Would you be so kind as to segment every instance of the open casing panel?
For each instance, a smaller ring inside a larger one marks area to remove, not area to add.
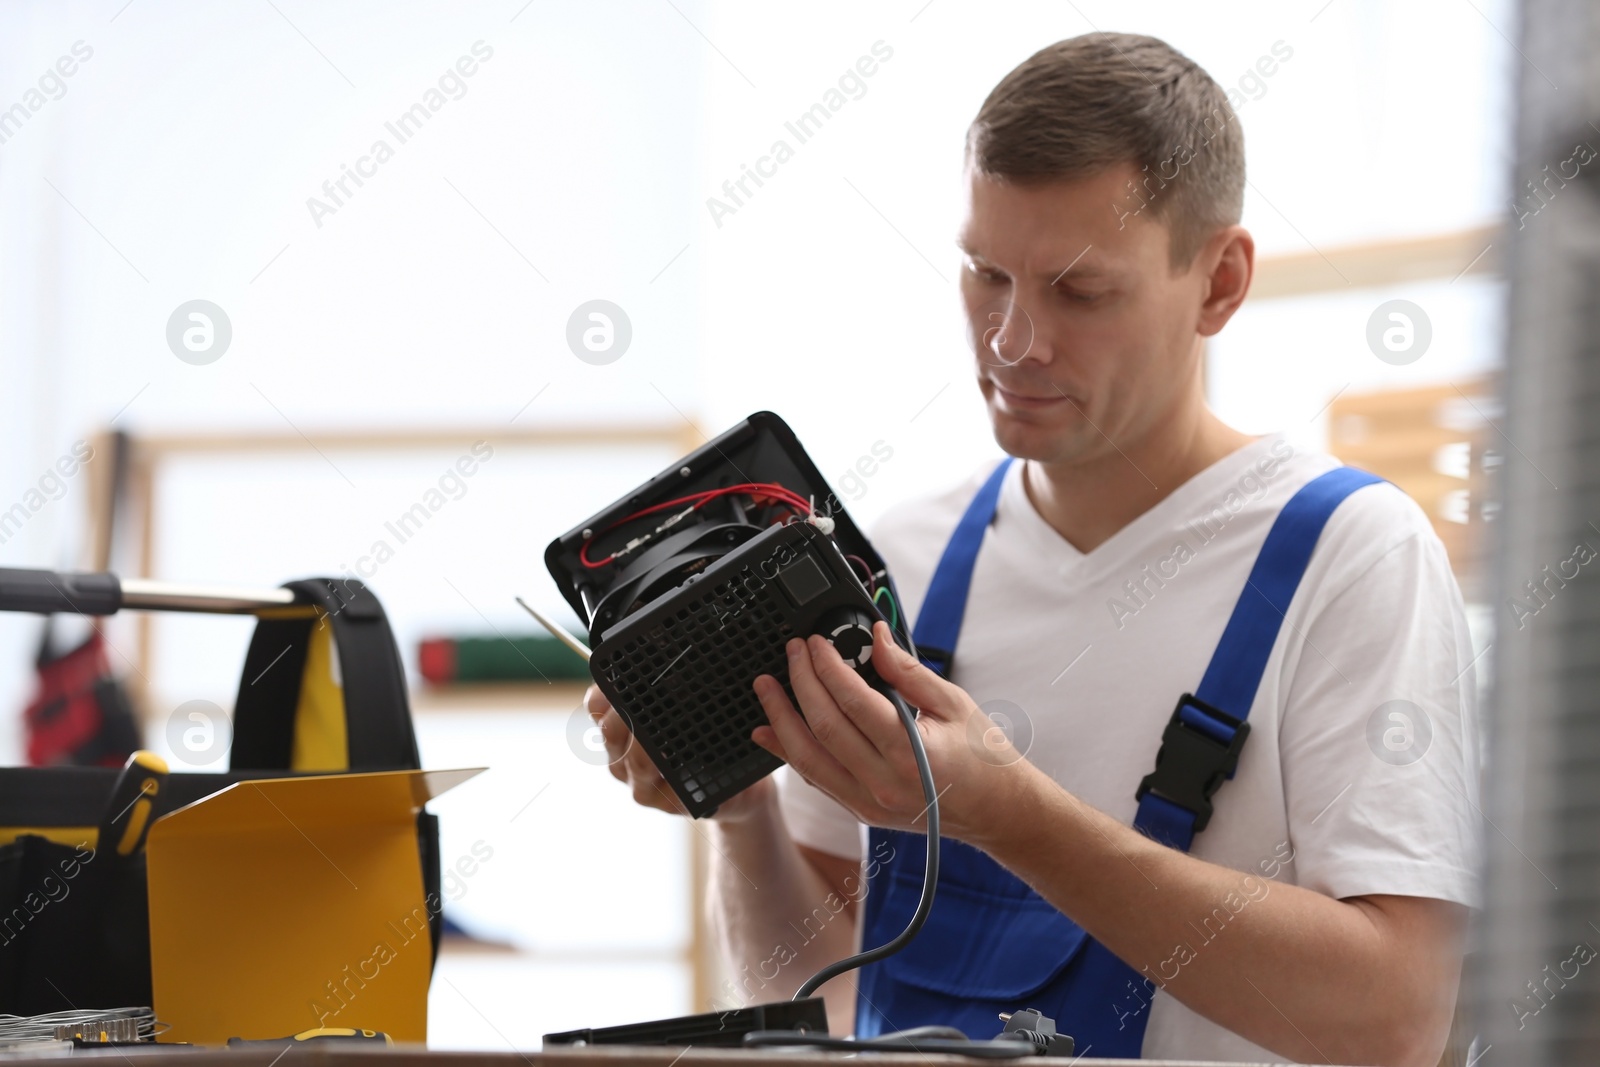
[[[814,502],[817,513],[834,519],[833,537],[843,552],[863,559],[874,573],[883,570],[883,562],[855,524],[786,423],[774,413],[763,410],[752,415],[646,481],[608,507],[563,534],[546,548],[545,563],[566,601],[589,628],[590,647],[602,640],[604,628],[618,621],[616,617],[596,617],[596,610],[605,594],[622,581],[621,568],[614,566],[597,569],[587,567],[580,561],[586,530],[598,532],[590,555],[605,556],[638,532],[636,526],[604,533],[614,523],[641,510],[689,494],[744,483],[777,483]],[[715,504],[706,510],[721,513]]]

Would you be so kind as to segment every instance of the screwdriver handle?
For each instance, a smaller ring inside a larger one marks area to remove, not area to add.
[[[229,1038],[226,1044],[230,1047],[285,1047],[303,1041],[370,1042],[392,1046],[394,1042],[386,1033],[366,1029],[344,1028],[314,1028],[288,1037],[271,1039],[246,1039],[238,1037]]]
[[[110,850],[118,857],[131,857],[143,847],[152,819],[155,798],[165,784],[169,766],[158,754],[140,749],[129,756],[109,798],[100,829],[98,850]]]

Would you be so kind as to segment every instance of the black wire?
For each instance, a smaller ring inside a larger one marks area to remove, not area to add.
[[[821,969],[800,986],[792,999],[799,1000],[812,996],[817,988],[838,975],[883,959],[903,949],[920,931],[932,907],[939,871],[939,822],[938,797],[926,751],[916,723],[916,716],[897,692],[885,685],[881,691],[894,704],[909,738],[926,802],[927,830],[927,856],[922,894],[914,915],[898,936],[881,946],[837,961]]]
[[[755,1031],[745,1035],[743,1042],[746,1047],[806,1047],[857,1052],[889,1052],[946,1053],[984,1059],[1014,1059],[1039,1055],[1041,1050],[1031,1043],[1019,1041],[971,1041],[959,1032],[947,1027],[925,1027],[863,1040],[833,1037],[789,1030]],[[960,1036],[938,1036],[944,1033],[956,1034]]]
[[[967,1035],[959,1029],[948,1025],[932,1024],[881,1034],[873,1038],[857,1040],[872,1045],[878,1045],[909,1041],[917,1041],[931,1039],[940,1039],[960,1041],[968,1041]]]

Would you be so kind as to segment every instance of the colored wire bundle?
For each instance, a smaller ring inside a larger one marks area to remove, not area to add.
[[[732,495],[748,496],[758,506],[784,506],[794,515],[804,516],[812,513],[812,502],[783,486],[775,483],[743,483],[735,485],[693,493],[644,508],[614,522],[584,542],[580,550],[579,559],[583,566],[593,569],[602,567],[614,561],[619,552],[629,550],[640,542],[636,541],[598,561],[588,559],[589,548],[598,537],[618,527],[644,517],[670,508],[688,505],[681,514],[670,519],[654,532],[658,533],[713,500]]]

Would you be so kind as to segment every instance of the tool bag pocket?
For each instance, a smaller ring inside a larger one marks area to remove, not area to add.
[[[0,849],[0,899],[6,906],[0,917],[0,1007],[9,1014],[29,1015],[66,1010],[79,1005],[113,1007],[150,1005],[149,934],[143,859],[115,866],[102,862],[88,840],[68,845],[37,834],[23,834]]]

